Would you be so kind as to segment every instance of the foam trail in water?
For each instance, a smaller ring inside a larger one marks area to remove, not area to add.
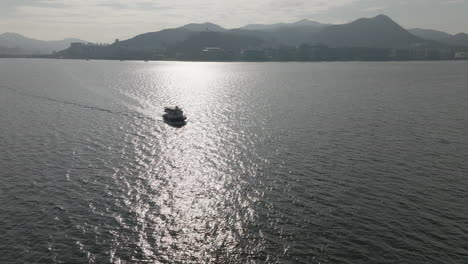
[[[45,96],[37,95],[20,91],[14,88],[2,85],[1,87],[6,88],[6,89],[14,92],[23,96],[54,102],[73,106],[92,110],[106,112],[112,114],[121,115],[136,118],[142,119],[146,119],[152,121],[162,121],[161,119],[157,119],[135,112],[131,112],[115,111],[95,106],[69,101],[57,99]]]

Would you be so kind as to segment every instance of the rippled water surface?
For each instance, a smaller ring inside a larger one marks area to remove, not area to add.
[[[0,263],[369,263],[468,263],[468,62],[358,63],[231,63],[127,62],[0,59]],[[167,105],[181,105],[190,119],[187,126],[177,129],[161,123],[162,108]]]

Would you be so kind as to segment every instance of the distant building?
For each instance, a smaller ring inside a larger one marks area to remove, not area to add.
[[[96,47],[97,46],[82,43],[78,42],[73,42],[75,43],[71,43],[69,48],[63,51],[58,55],[63,56],[64,54],[66,58],[90,58],[90,53],[91,55]]]
[[[222,48],[218,47],[205,47],[202,51],[201,59],[210,61],[214,61],[225,60],[226,58],[226,53]]]
[[[242,58],[243,60],[250,61],[261,61],[266,60],[266,54],[264,50],[245,50],[241,52]]]
[[[219,47],[205,47],[203,50],[203,52],[215,53],[219,52],[223,52],[223,49]]]
[[[424,60],[428,59],[427,57],[428,53],[426,48],[412,48],[414,49],[410,49],[409,53],[411,61],[412,60]]]
[[[454,58],[457,60],[468,60],[468,52],[456,52]]]
[[[432,60],[436,60],[440,59],[440,53],[438,49],[432,49],[426,48],[425,51],[425,59]]]
[[[166,55],[161,53],[157,53],[153,55],[153,60],[162,60],[166,59]]]
[[[390,59],[397,60],[409,60],[410,58],[410,50],[406,49],[393,49],[391,50],[389,55]]]
[[[84,46],[84,44],[80,42],[74,42],[70,44],[70,48],[74,49],[79,48],[85,47]]]
[[[441,49],[440,51],[439,49],[440,55],[440,59],[443,60],[450,60],[454,58],[454,52],[450,49]]]

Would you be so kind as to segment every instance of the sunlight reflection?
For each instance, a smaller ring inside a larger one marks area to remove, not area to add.
[[[179,130],[168,126],[162,126],[162,136],[156,138],[154,144],[160,147],[160,154],[143,176],[148,178],[148,184],[140,187],[149,195],[148,204],[154,203],[157,210],[144,210],[139,217],[143,227],[140,231],[141,246],[146,249],[143,253],[150,259],[153,253],[147,251],[148,243],[142,241],[159,241],[157,248],[152,250],[157,254],[158,249],[166,251],[165,255],[179,256],[178,261],[187,261],[194,257],[200,260],[212,260],[220,256],[228,256],[235,252],[245,231],[245,224],[252,219],[254,213],[251,208],[249,196],[243,195],[244,184],[239,174],[248,171],[250,161],[241,159],[242,151],[230,151],[226,144],[226,135],[233,135],[226,116],[219,114],[226,108],[226,102],[222,99],[227,95],[223,91],[226,86],[223,65],[218,63],[169,63],[161,68],[161,64],[157,65],[159,74],[154,76],[153,82],[159,83],[160,87],[153,87],[152,94],[147,90],[142,100],[152,98],[156,102],[181,106],[189,117],[189,124]],[[230,140],[243,140],[242,136]],[[138,208],[148,208],[137,204]],[[149,221],[153,224],[142,224]]]
[[[201,107],[210,104],[211,99],[216,96],[216,89],[219,89],[219,81],[223,74],[223,70],[218,63],[201,63],[185,62],[183,63],[177,63],[168,68],[168,78],[172,79],[171,89],[173,98],[170,98],[170,101],[175,104],[179,104],[194,111],[199,109],[192,109],[195,107]]]

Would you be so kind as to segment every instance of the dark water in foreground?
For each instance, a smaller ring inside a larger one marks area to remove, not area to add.
[[[0,67],[0,263],[7,263],[411,263],[468,263],[468,62],[364,63],[259,63],[211,63],[70,61],[1,59]],[[186,128],[174,129],[161,122],[161,107],[175,104],[183,106],[190,120]]]

